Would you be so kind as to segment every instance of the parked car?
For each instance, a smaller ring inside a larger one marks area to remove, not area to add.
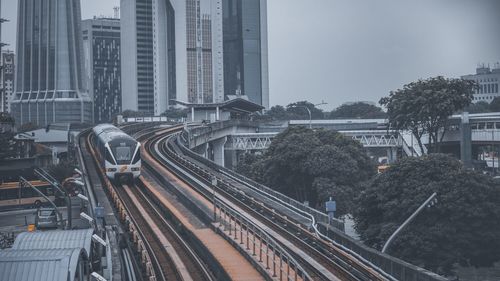
[[[36,214],[35,221],[36,228],[57,228],[58,226],[57,213],[55,209],[53,208],[42,208],[38,209]]]

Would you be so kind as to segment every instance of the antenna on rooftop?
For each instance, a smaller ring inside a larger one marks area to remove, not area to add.
[[[116,6],[113,8],[114,12],[114,17],[115,19],[119,19],[120,17],[120,7]]]

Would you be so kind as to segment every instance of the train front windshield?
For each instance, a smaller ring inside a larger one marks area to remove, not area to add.
[[[134,153],[136,148],[136,143],[132,141],[122,140],[117,140],[116,142],[112,141],[110,145],[114,156],[116,160],[118,165],[121,165],[130,164]]]

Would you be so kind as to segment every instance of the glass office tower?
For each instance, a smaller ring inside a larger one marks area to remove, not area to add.
[[[224,88],[225,96],[247,96],[250,101],[262,105],[267,108],[269,107],[268,66],[267,57],[267,12],[265,0],[223,0],[223,43],[224,65]]]
[[[53,123],[92,123],[92,104],[90,99],[83,89],[82,73],[83,75],[82,52],[80,0],[19,0],[18,15],[17,50],[16,56],[17,61],[15,95],[10,107],[17,126],[30,122],[43,126]]]

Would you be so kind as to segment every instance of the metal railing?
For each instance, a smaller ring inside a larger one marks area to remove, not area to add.
[[[239,241],[238,248],[251,254],[263,266],[271,273],[273,278],[278,278],[278,280],[288,280],[292,281],[297,280],[312,280],[308,274],[292,256],[284,249],[269,235],[263,230],[238,212],[227,205],[214,196],[214,221],[219,223],[218,228],[226,237],[235,241]]]
[[[328,223],[344,232],[344,224],[341,220],[335,219],[330,222],[328,215],[303,204],[298,201],[280,193],[268,187],[254,181],[227,168],[220,166],[187,148],[182,141],[177,141],[183,153],[211,168],[224,173],[236,179],[245,183],[254,190],[267,197],[284,204],[294,208],[290,208],[295,211],[298,210],[314,217],[317,222]]]

